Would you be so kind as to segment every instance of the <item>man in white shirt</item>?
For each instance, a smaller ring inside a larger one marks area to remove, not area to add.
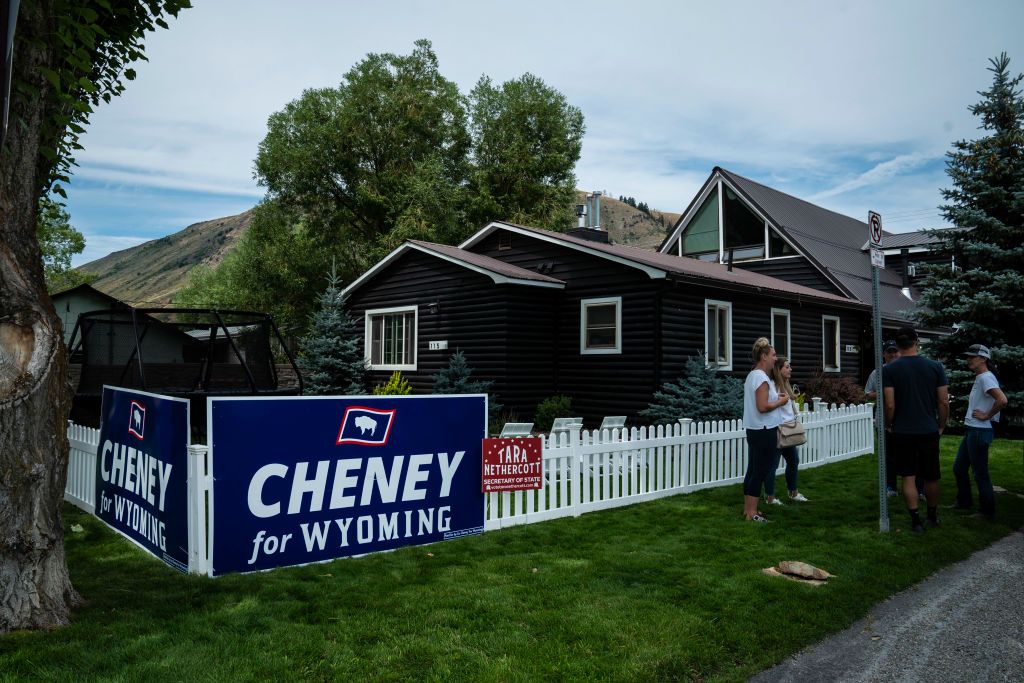
[[[980,514],[991,520],[995,515],[995,498],[988,465],[989,449],[994,433],[992,423],[999,421],[999,412],[1007,405],[1007,399],[989,365],[991,354],[987,346],[975,343],[963,355],[967,357],[967,363],[970,370],[975,373],[975,380],[970,394],[965,423],[965,434],[961,442],[953,467],[957,485],[957,496],[954,508],[971,509],[973,505],[969,474],[972,469],[978,490]]]

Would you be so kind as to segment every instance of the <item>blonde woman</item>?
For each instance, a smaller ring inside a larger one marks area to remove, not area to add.
[[[776,474],[780,458],[784,458],[786,463],[785,476],[790,499],[796,502],[809,502],[807,498],[797,490],[797,475],[799,463],[799,457],[796,446],[785,447],[777,450],[764,485],[767,503],[773,505],[782,505],[782,501],[775,497],[775,486]],[[785,356],[777,356],[771,372],[771,378],[780,392],[790,396],[795,396],[795,392],[791,384],[792,369],[790,361]],[[789,401],[781,406],[778,410],[780,423],[789,422],[797,419],[795,401]]]
[[[780,421],[777,408],[789,402],[789,395],[778,390],[768,374],[773,369],[777,354],[767,338],[762,337],[755,341],[752,350],[754,365],[744,383],[744,400],[743,419],[748,447],[748,463],[743,485],[744,499],[744,517],[749,521],[763,523],[768,521],[757,508],[762,485],[773,462],[776,462],[777,442],[777,428]]]

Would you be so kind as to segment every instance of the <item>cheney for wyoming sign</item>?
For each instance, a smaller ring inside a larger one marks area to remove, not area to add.
[[[484,531],[484,499],[480,489],[482,440],[486,435],[487,414],[486,395],[451,396],[229,398],[209,398],[208,415],[213,477],[213,575],[311,563],[410,545],[429,543]]]
[[[190,426],[188,401],[139,391],[105,386],[102,395],[101,424],[97,465],[95,514],[113,528],[180,571],[188,571],[187,497],[187,450]]]

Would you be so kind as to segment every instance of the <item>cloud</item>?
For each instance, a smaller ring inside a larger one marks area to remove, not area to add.
[[[859,1],[834,4],[799,0],[781,5],[750,0],[732,0],[727,17],[717,5],[640,0],[630,3],[523,0],[513,3],[445,2],[369,3],[279,2],[268,0],[220,0],[187,10],[165,30],[146,36],[147,62],[136,65],[138,76],[122,95],[93,114],[73,183],[98,188],[84,207],[85,193],[73,197],[70,211],[88,221],[94,234],[139,234],[140,229],[173,232],[180,217],[210,218],[237,213],[239,202],[263,196],[252,179],[252,164],[268,118],[308,88],[337,86],[347,71],[370,52],[407,54],[419,37],[432,40],[442,73],[467,93],[483,73],[500,82],[532,71],[585,113],[587,132],[576,173],[581,187],[631,195],[663,210],[681,211],[716,164],[782,190],[860,217],[866,205],[891,207],[894,216],[929,210],[941,203],[942,173],[934,163],[955,139],[977,137],[976,121],[967,110],[990,81],[987,58],[1021,44],[1024,3],[1014,0],[967,4],[954,0]],[[118,202],[174,192],[178,207],[158,204],[129,211]]]
[[[930,161],[936,160],[917,152],[901,155],[878,164],[852,178],[832,187],[818,192],[805,199],[811,202],[818,202],[827,198],[848,193],[861,188],[875,186],[892,181],[919,168]]]

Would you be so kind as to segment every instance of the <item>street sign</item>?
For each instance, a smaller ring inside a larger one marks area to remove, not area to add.
[[[869,236],[868,234],[869,245],[876,248],[881,246],[882,238],[882,223],[880,214],[869,210]]]
[[[874,338],[874,363],[876,375],[881,386],[882,370],[882,333],[879,270],[884,268],[884,254],[880,248],[882,236],[882,224],[880,214],[869,210],[868,222],[871,257],[872,299],[872,318]],[[884,399],[884,392],[879,391],[877,395],[875,427],[878,458],[879,531],[889,532],[888,504],[886,486],[886,441]]]

